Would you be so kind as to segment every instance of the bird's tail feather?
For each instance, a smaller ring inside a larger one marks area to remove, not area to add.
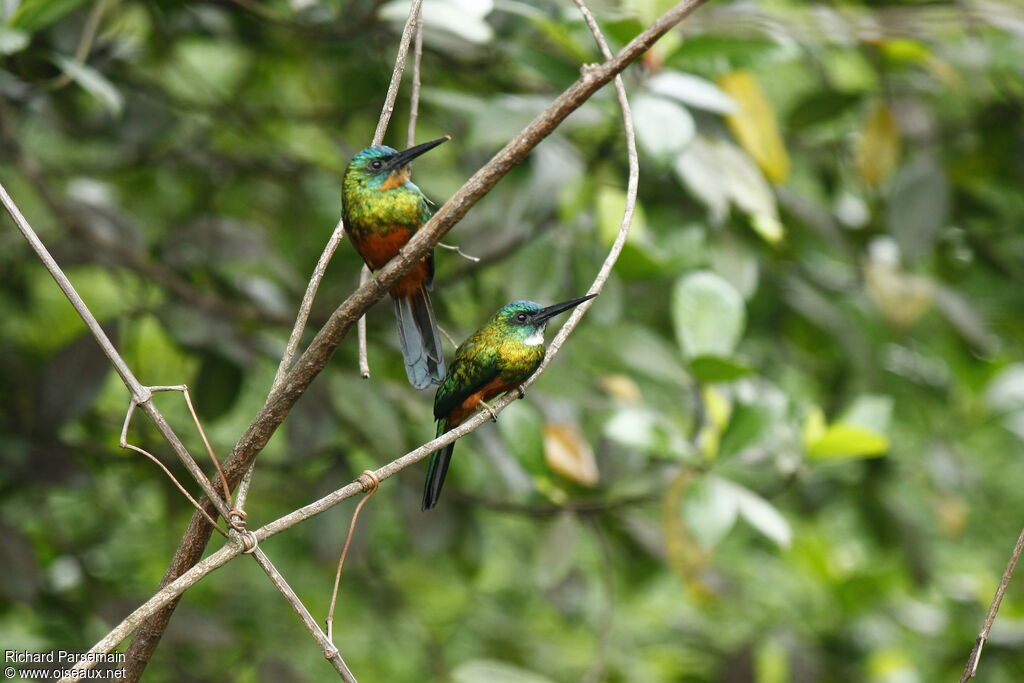
[[[454,442],[436,451],[431,455],[424,487],[422,510],[426,511],[434,508],[438,502],[454,449]],[[446,421],[441,419],[438,423],[436,436],[440,436],[448,430]]]
[[[423,389],[432,384],[441,384],[445,375],[445,364],[439,330],[437,326],[426,286],[422,286],[411,295],[393,298],[398,326],[399,337],[409,382],[418,389]]]

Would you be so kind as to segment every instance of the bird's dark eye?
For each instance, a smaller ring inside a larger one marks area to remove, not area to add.
[[[519,322],[523,323],[527,321],[528,316],[524,313],[521,313],[516,316],[516,320]]]
[[[380,170],[383,166],[384,165],[382,161],[378,159],[371,162],[371,167],[376,170]]]

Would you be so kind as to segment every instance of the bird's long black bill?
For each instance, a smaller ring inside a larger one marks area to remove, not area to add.
[[[583,297],[552,305],[542,309],[533,315],[533,323],[538,324],[545,322],[552,317],[576,306],[597,296],[597,294],[592,294]]]
[[[445,136],[440,138],[411,147],[400,152],[393,156],[388,163],[389,170],[400,168],[406,165],[419,156],[450,140],[451,136]]]

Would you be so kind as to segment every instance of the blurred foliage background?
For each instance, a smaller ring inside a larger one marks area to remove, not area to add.
[[[626,74],[641,148],[641,206],[628,245],[600,300],[529,396],[461,443],[440,508],[420,513],[421,466],[386,483],[363,514],[342,584],[335,641],[361,681],[529,681],[843,681],[900,683],[957,680],[1024,516],[1024,231],[1024,8],[1006,0],[937,3],[758,0],[706,5]],[[403,1],[4,0],[0,5],[0,176],[142,380],[150,384],[189,383],[214,446],[224,455],[263,403],[304,285],[340,211],[339,179],[348,158],[372,136],[408,7]],[[0,237],[1,354],[0,641],[6,649],[85,649],[155,590],[192,510],[153,465],[116,447],[128,395],[50,278],[6,219]],[[551,302],[584,294],[609,246],[625,202],[625,152],[618,111],[608,90],[579,110],[447,236],[481,263],[438,249],[434,300],[442,326],[460,341],[508,299]],[[450,133],[455,140],[417,162],[413,178],[439,204],[598,56],[571,2],[504,0],[427,0],[420,141]],[[357,377],[355,337],[348,339],[260,457],[248,510],[257,527],[432,437],[431,393],[419,395],[404,382],[389,305],[369,314],[371,381]],[[145,680],[323,681],[333,674],[288,607],[254,564],[240,559],[186,593]],[[352,504],[345,504],[263,544],[318,619],[322,621]],[[1024,680],[1024,587],[1012,583],[979,671],[989,683]],[[614,46],[621,46],[668,6],[664,0],[603,1],[593,7]],[[343,243],[317,299],[310,335],[356,283],[359,260]],[[179,395],[160,395],[158,403],[198,454],[202,450]],[[138,418],[131,439],[173,461],[154,429]],[[387,140],[404,146],[408,83]]]

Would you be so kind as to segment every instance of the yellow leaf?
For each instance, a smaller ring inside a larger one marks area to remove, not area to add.
[[[641,402],[642,398],[641,390],[635,380],[626,375],[620,374],[609,374],[598,377],[598,382],[607,394],[628,404],[637,404]]]
[[[728,73],[719,79],[719,86],[739,104],[737,112],[727,116],[726,121],[737,140],[772,182],[779,183],[786,181],[789,171],[789,159],[777,123],[773,108],[753,76],[747,71],[740,70]]]
[[[549,423],[544,426],[544,439],[545,461],[551,470],[583,486],[592,487],[598,483],[599,475],[593,451],[589,444],[582,436],[574,423]]]
[[[878,104],[865,121],[855,152],[855,159],[857,171],[860,177],[866,184],[878,187],[886,181],[896,166],[900,156],[901,142],[898,127],[890,109],[884,104]]]
[[[808,412],[805,418],[802,428],[802,439],[806,448],[821,439],[824,435],[827,429],[826,421],[824,413],[821,408],[817,406],[813,406]]]
[[[706,414],[704,426],[699,435],[699,442],[701,446],[701,451],[706,461],[713,461],[717,456],[721,438],[729,422],[732,410],[732,406],[727,397],[722,393],[709,386],[705,386],[702,393]]]
[[[906,273],[886,264],[870,263],[865,268],[865,279],[869,298],[885,319],[895,330],[905,332],[912,328],[931,306],[935,289],[933,281],[923,276]]]

